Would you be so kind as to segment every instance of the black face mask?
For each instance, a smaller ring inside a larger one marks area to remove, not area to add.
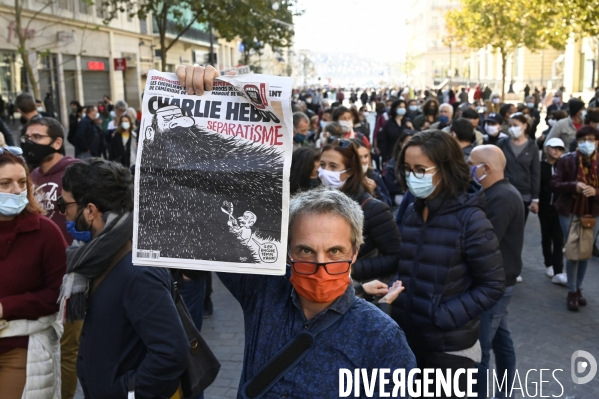
[[[21,146],[23,151],[23,155],[28,164],[38,165],[46,158],[51,155],[59,151],[50,146],[52,144],[44,145],[35,143],[30,140],[26,140]]]

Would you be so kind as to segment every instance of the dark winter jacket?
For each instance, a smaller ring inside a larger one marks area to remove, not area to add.
[[[523,200],[528,202],[534,199],[538,199],[540,187],[540,164],[539,153],[535,141],[529,138],[525,145],[525,147],[517,158],[512,150],[510,143],[511,138],[500,139],[497,145],[503,150],[506,160],[505,177],[513,184],[523,197]]]
[[[130,167],[132,163],[131,161],[135,164],[135,160],[131,160],[131,147],[133,138],[133,131],[125,144],[123,144],[122,133],[115,133],[115,135],[111,142],[110,157],[109,155],[110,160],[120,163],[126,167]]]
[[[366,178],[367,177],[373,180],[376,184],[375,194],[375,198],[383,202],[391,208],[393,205],[391,197],[389,192],[381,176],[377,171],[373,169],[369,169],[366,174]]]
[[[77,369],[77,373],[86,398],[95,399],[126,398],[129,381],[135,375],[135,398],[150,399],[168,397],[173,395],[180,383],[180,377],[187,365],[189,344],[173,299],[173,282],[169,270],[165,268],[133,266],[131,254],[127,254],[105,278],[91,298],[81,333]]]
[[[402,119],[402,123],[400,126],[394,118],[390,118],[386,123],[383,128],[378,135],[378,148],[380,149],[383,162],[387,162],[391,158],[393,154],[393,149],[398,140],[400,139],[403,134],[405,127],[405,119]]]
[[[353,266],[352,277],[357,280],[365,280],[382,277],[396,273],[399,258],[401,237],[393,218],[393,214],[387,205],[365,193],[352,198],[361,205],[364,213],[364,227],[363,231],[364,241],[359,251],[358,259]]]
[[[103,134],[100,128],[95,121],[86,116],[81,119],[78,125],[78,128],[75,140],[77,153],[85,153],[89,151],[93,157],[98,157],[102,155],[104,151],[104,145]]]
[[[487,203],[486,214],[493,227],[496,236],[499,242],[502,256],[507,288],[516,284],[516,278],[521,274],[522,268],[522,252],[524,237],[524,228],[525,224],[524,209],[521,196],[514,186],[510,183],[508,179],[503,179],[484,190]]]
[[[396,180],[395,168],[396,162],[395,158],[391,158],[386,164],[384,169],[384,173],[382,178],[392,200],[393,200],[395,196],[403,193],[403,190],[400,185]]]
[[[583,156],[577,151],[562,156],[557,162],[556,167],[556,173],[552,176],[551,183],[551,189],[554,193],[559,194],[559,198],[555,201],[555,207],[560,215],[567,216],[571,215],[574,207],[576,190],[578,167],[578,156]],[[589,212],[595,217],[599,216],[599,196],[589,197]]]
[[[392,316],[404,331],[411,349],[439,352],[464,350],[473,346],[479,338],[479,316],[485,311],[493,307],[502,296],[505,288],[505,278],[499,244],[492,227],[484,212],[485,200],[482,189],[475,183],[471,183],[467,193],[459,193],[455,198],[442,194],[429,201],[418,199],[409,207],[403,220],[403,228],[398,275],[406,289],[393,304]],[[423,220],[422,213],[426,204],[429,210],[427,221]]]

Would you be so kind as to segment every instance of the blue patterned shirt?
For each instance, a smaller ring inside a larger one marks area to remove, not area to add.
[[[244,361],[238,398],[242,398],[241,389],[267,362],[301,330],[310,331],[314,324],[336,312],[344,315],[340,320],[317,336],[314,349],[265,394],[264,398],[331,399],[339,396],[339,368],[353,370],[359,368],[366,368],[370,376],[372,368],[388,368],[392,372],[385,377],[391,380],[385,392],[391,392],[393,388],[392,370],[404,368],[406,377],[410,369],[416,368],[415,358],[407,343],[403,332],[393,320],[373,305],[361,299],[356,300],[354,289],[352,285],[328,308],[308,321],[302,310],[296,293],[289,281],[290,271],[288,267],[286,276],[272,276],[219,273],[219,278],[240,303],[244,313],[245,329]],[[379,397],[378,383],[373,397]],[[362,386],[361,395],[366,397]]]

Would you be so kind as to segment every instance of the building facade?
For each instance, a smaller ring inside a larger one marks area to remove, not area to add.
[[[52,0],[40,2],[36,0],[19,0],[23,4],[22,19],[22,35],[27,38],[25,52],[19,52],[14,0],[0,0],[0,13],[9,18],[0,18],[0,72],[0,93],[5,101],[13,100],[23,91],[32,91],[32,85],[24,66],[23,57],[27,56],[33,67],[33,74],[38,83],[41,100],[51,92],[58,118],[65,126],[68,122],[69,102],[75,100],[84,105],[98,104],[106,94],[114,101],[124,99],[131,106],[137,109],[141,108],[141,98],[145,86],[147,73],[152,69],[161,69],[161,57],[158,37],[151,18],[141,20],[120,11],[107,25],[102,22],[106,16],[100,2],[93,6],[84,0]],[[210,51],[210,36],[201,24],[196,24],[173,45],[167,54],[167,71],[174,71],[177,65],[193,63],[206,64],[207,56]],[[238,66],[239,40],[228,42],[213,35],[213,48],[216,55],[216,68],[223,69]],[[125,58],[126,70],[115,69],[115,59]],[[176,36],[170,33],[166,35],[169,41]]]

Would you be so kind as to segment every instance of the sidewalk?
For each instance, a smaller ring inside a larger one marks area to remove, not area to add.
[[[510,306],[509,320],[516,351],[518,371],[523,385],[528,369],[537,369],[528,377],[539,383],[539,369],[564,369],[554,375],[563,386],[563,395],[559,396],[562,389],[547,370],[543,375],[543,392],[544,397],[554,395],[566,399],[599,399],[599,375],[586,385],[574,384],[570,376],[570,362],[573,351],[584,350],[591,353],[599,360],[599,263],[596,257],[590,262],[585,280],[584,294],[588,300],[588,306],[575,313],[566,310],[566,288],[551,283],[545,272],[540,244],[540,229],[537,215],[530,214],[525,233],[523,283],[518,284]],[[206,399],[236,398],[236,394],[242,366],[244,339],[243,316],[239,305],[215,275],[213,300],[214,304],[214,316],[205,320],[202,333],[223,366],[216,381],[206,392]],[[534,388],[529,384],[531,396]]]

